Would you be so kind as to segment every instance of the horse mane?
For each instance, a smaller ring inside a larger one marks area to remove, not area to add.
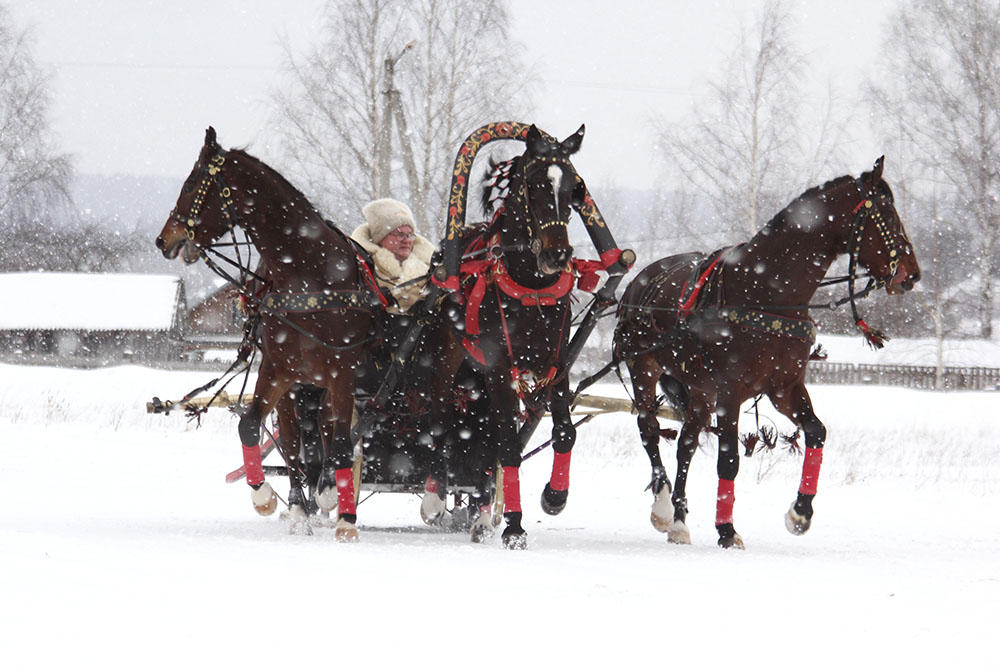
[[[242,149],[231,149],[229,153],[234,154],[246,159],[266,173],[283,187],[288,189],[296,197],[307,203],[310,209],[318,215],[321,219],[325,219],[323,215],[301,191],[279,172],[263,161],[248,153]]]
[[[497,182],[498,176],[500,176],[499,167],[506,165],[510,165],[507,174],[512,173],[519,157],[512,158],[511,160],[497,160],[494,156],[489,156],[489,167],[485,172],[481,181],[482,185],[481,197],[480,201],[483,215],[489,217],[493,212],[494,199],[493,195]]]
[[[803,201],[815,199],[821,192],[839,187],[849,182],[854,182],[856,178],[850,175],[846,175],[830,180],[823,184],[809,188],[797,197],[783,209],[776,214],[769,222],[764,225],[759,233],[781,230],[788,222],[793,210]],[[884,186],[888,189],[888,185]]]

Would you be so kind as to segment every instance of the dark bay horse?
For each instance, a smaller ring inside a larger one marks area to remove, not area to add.
[[[194,262],[223,235],[238,225],[246,232],[266,267],[267,291],[260,298],[262,360],[252,402],[240,420],[239,431],[245,458],[257,448],[262,420],[282,402],[278,415],[291,481],[289,508],[301,515],[304,502],[298,470],[298,438],[284,436],[299,433],[293,403],[296,391],[309,386],[319,401],[319,424],[323,448],[323,469],[317,484],[316,501],[324,511],[339,510],[335,536],[342,541],[357,540],[355,494],[352,467],[354,453],[350,438],[356,369],[365,353],[374,309],[380,307],[364,278],[364,270],[349,239],[325,220],[298,190],[273,169],[241,150],[224,151],[217,143],[215,129],[208,128],[200,154],[156,243],[166,258]],[[261,513],[272,513],[276,504],[273,490],[257,469],[247,466],[253,504]]]
[[[632,380],[642,441],[651,463],[654,500],[651,522],[674,542],[688,544],[686,482],[688,471],[701,431],[714,430],[719,437],[716,525],[721,547],[743,547],[743,543],[733,524],[734,482],[738,469],[738,416],[743,402],[765,394],[777,410],[804,432],[806,449],[798,496],[786,516],[786,526],[794,535],[806,532],[810,526],[826,430],[814,411],[804,379],[816,328],[806,308],[835,258],[849,253],[852,303],[857,266],[863,266],[874,281],[894,295],[911,289],[921,275],[914,251],[894,206],[891,190],[882,178],[883,158],[878,158],[873,170],[858,177],[845,176],[806,191],[776,216],[748,242],[707,256],[695,253],[664,258],[645,268],[626,289],[621,302],[614,342],[614,359],[626,362]],[[672,492],[659,452],[660,429],[656,419],[658,385],[680,408],[685,418],[678,442],[676,479]],[[878,335],[858,317],[857,324],[876,343]]]
[[[481,240],[488,249],[479,265],[462,267],[467,279],[464,297],[445,300],[441,317],[428,334],[436,365],[432,385],[433,435],[437,442],[448,429],[450,399],[456,374],[465,359],[482,375],[490,410],[483,430],[497,452],[502,470],[506,525],[502,541],[507,548],[524,549],[527,543],[522,521],[519,476],[521,449],[518,433],[521,400],[531,409],[544,410],[547,403],[552,414],[554,459],[551,479],[542,496],[543,509],[553,515],[564,509],[568,494],[570,454],[576,437],[569,410],[569,381],[562,362],[570,328],[570,296],[575,280],[572,248],[566,232],[574,202],[579,206],[586,191],[569,159],[580,147],[584,133],[583,127],[562,142],[549,139],[531,125],[526,136],[526,151],[509,165],[509,194]],[[443,515],[449,453],[441,448],[438,464],[431,471],[421,509],[424,520],[432,524]],[[492,519],[484,512],[472,526],[472,541],[481,541],[492,532]]]

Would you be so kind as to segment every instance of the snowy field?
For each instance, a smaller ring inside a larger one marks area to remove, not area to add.
[[[0,511],[0,640],[6,665],[167,665],[280,664],[287,660],[340,664],[346,658],[369,664],[672,664],[869,665],[991,664],[996,660],[994,617],[1000,603],[1000,446],[995,427],[1000,393],[936,393],[869,387],[814,387],[814,404],[830,430],[812,530],[801,538],[786,533],[782,516],[796,494],[801,458],[783,453],[741,460],[735,523],[748,548],[741,552],[716,548],[714,442],[707,440],[695,460],[689,490],[693,546],[672,546],[649,525],[648,466],[630,415],[600,416],[578,432],[569,508],[559,517],[547,517],[537,505],[552,457],[548,451],[526,462],[522,471],[528,551],[507,553],[498,541],[472,546],[465,535],[422,526],[416,496],[379,495],[359,506],[360,544],[338,544],[329,531],[293,537],[277,518],[260,518],[252,511],[246,484],[224,484],[223,475],[241,463],[235,420],[226,410],[213,411],[198,430],[181,415],[146,415],[144,405],[153,396],[176,398],[213,376],[125,367],[90,371],[0,366],[0,485],[7,500]],[[789,425],[765,410],[784,432]]]

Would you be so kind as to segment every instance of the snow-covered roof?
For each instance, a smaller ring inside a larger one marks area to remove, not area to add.
[[[120,330],[165,331],[173,327],[182,278],[170,275],[73,273],[34,273],[0,273],[0,329],[28,330],[47,329],[106,331]]]

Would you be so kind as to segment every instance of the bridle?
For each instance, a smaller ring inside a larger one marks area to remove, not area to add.
[[[892,197],[887,194],[871,194],[859,178],[855,182],[863,198],[852,211],[855,216],[847,246],[849,255],[848,284],[849,300],[856,326],[860,328],[866,339],[874,346],[880,348],[887,339],[883,333],[870,327],[860,315],[857,307],[856,300],[887,285],[895,276],[899,266],[899,260],[904,252],[912,252],[912,247],[909,243],[901,244],[897,242],[897,235],[891,230],[887,221],[876,204],[888,201],[892,206]],[[872,221],[889,258],[887,275],[879,279],[870,276],[867,286],[860,292],[855,290],[855,284],[866,223]]]
[[[205,164],[196,165],[196,169],[202,172],[201,180],[195,189],[195,195],[187,215],[181,215],[176,206],[170,213],[168,219],[173,219],[185,226],[185,232],[189,241],[194,241],[195,229],[200,224],[200,214],[211,185],[216,185],[221,201],[221,212],[227,223],[227,231],[231,231],[240,223],[235,213],[235,203],[232,197],[231,189],[226,185],[222,172],[222,168],[226,160],[226,152],[220,148]]]
[[[530,198],[528,194],[528,168],[539,163],[546,165],[562,167],[566,173],[575,175],[575,171],[568,159],[558,156],[533,156],[529,159],[521,158],[521,187],[510,193],[511,203],[523,209],[523,216],[527,224],[526,229],[529,239],[529,248],[537,259],[543,249],[541,239],[542,233],[548,228],[560,226],[567,230],[569,223],[569,219],[562,220],[558,218],[558,210],[556,219],[543,222],[539,221],[531,208]],[[557,198],[559,193],[555,193]]]

